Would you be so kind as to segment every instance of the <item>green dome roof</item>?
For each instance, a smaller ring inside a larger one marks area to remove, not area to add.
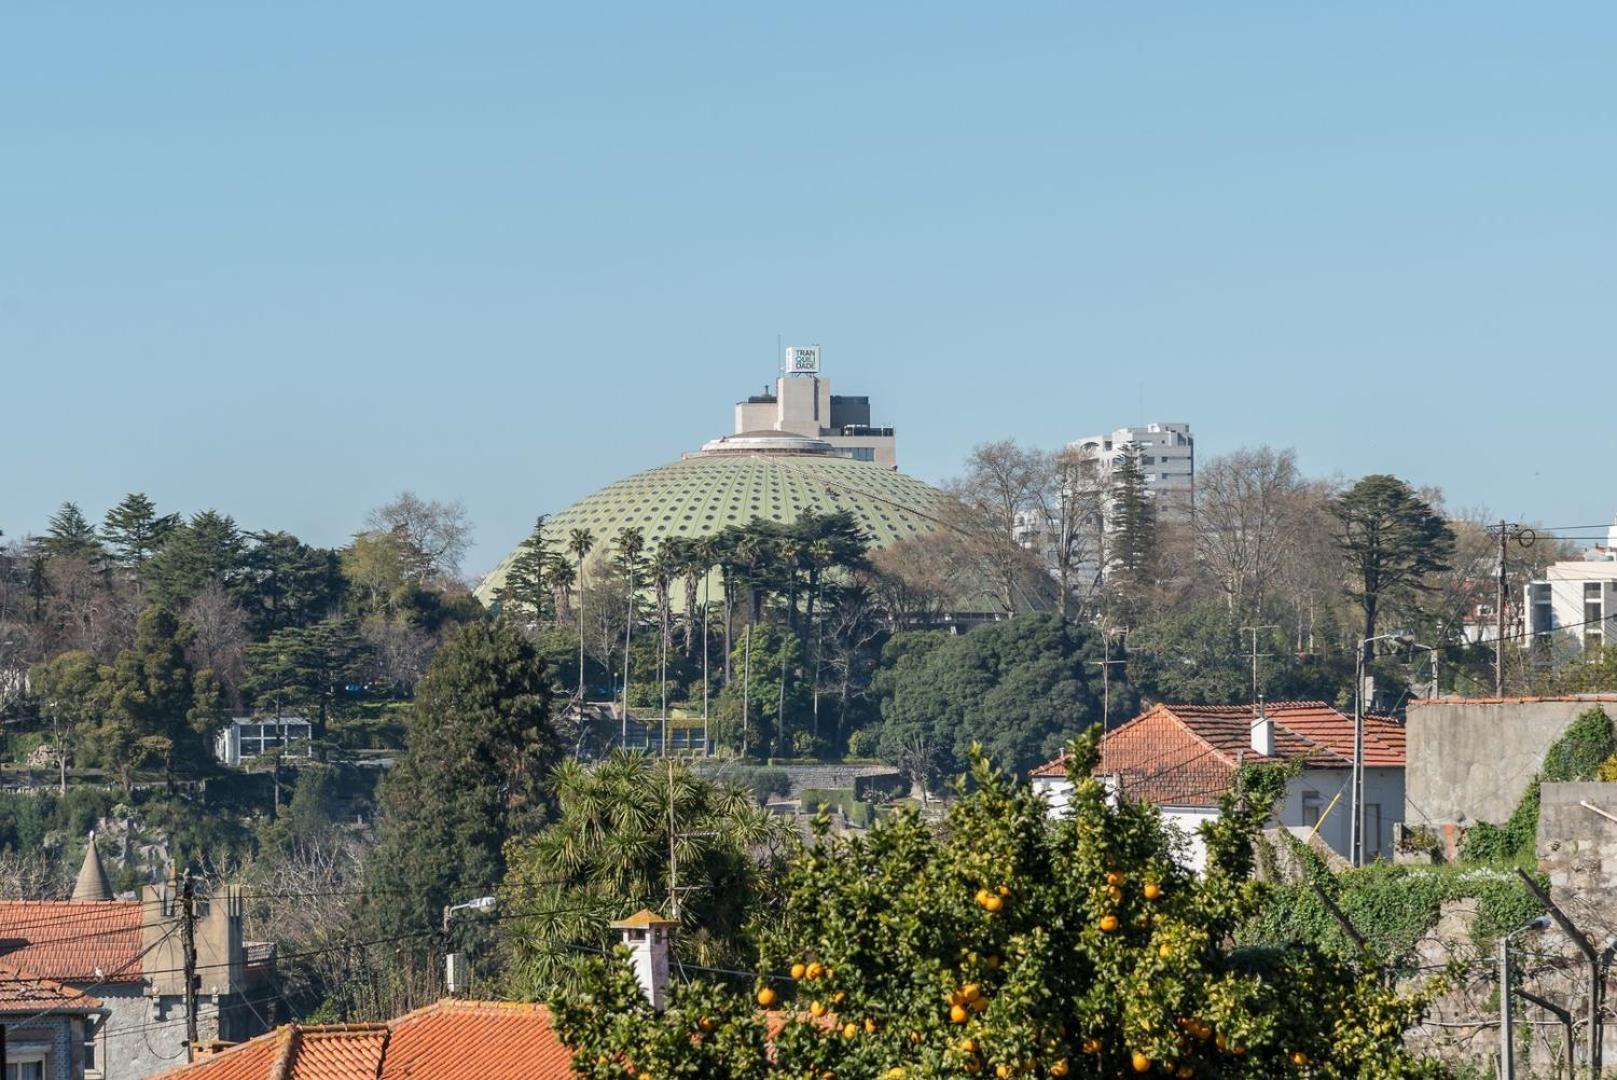
[[[708,446],[714,450],[640,472],[603,488],[548,519],[546,533],[561,544],[573,528],[589,529],[601,551],[626,527],[641,527],[649,549],[667,537],[696,538],[746,524],[753,519],[789,523],[806,513],[851,512],[876,547],[933,531],[942,506],[943,493],[920,481],[871,463],[823,453],[754,453],[726,451],[716,443]],[[475,594],[485,603],[491,603],[516,555],[515,551],[481,582]]]

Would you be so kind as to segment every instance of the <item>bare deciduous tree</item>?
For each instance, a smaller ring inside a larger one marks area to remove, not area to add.
[[[472,530],[464,505],[458,500],[449,503],[422,499],[407,489],[390,502],[369,512],[365,521],[367,529],[398,535],[410,545],[419,556],[422,564],[418,571],[422,577],[437,576],[450,579],[458,577],[462,560],[471,543]]]
[[[245,612],[218,581],[210,581],[183,609],[182,618],[194,631],[186,648],[187,658],[196,669],[210,669],[225,689],[231,703],[239,703],[241,686],[245,671],[245,652],[250,636]]]
[[[1263,615],[1265,597],[1283,560],[1286,530],[1295,514],[1301,485],[1293,451],[1261,447],[1239,450],[1211,460],[1198,473],[1196,484],[1195,526],[1197,555],[1216,581],[1232,610]]]
[[[1099,588],[1102,559],[1105,484],[1093,450],[1071,445],[1041,456],[1032,489],[1034,524],[1037,542],[1058,583],[1060,612],[1067,616],[1075,596],[1091,596]]]

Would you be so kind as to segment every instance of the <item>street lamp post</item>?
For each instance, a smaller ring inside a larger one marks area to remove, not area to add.
[[[1350,848],[1350,864],[1356,867],[1363,865],[1364,832],[1363,809],[1364,704],[1365,654],[1368,647],[1381,640],[1393,640],[1406,645],[1415,645],[1411,631],[1399,630],[1389,633],[1361,639],[1356,650],[1356,664],[1354,702],[1354,740],[1350,787],[1351,791]]]
[[[495,896],[489,895],[476,898],[463,903],[448,905],[443,908],[442,927],[444,941],[446,988],[451,995],[458,993],[461,989],[461,978],[460,955],[450,950],[450,928],[453,915],[461,911],[489,911],[495,908],[498,902]]]

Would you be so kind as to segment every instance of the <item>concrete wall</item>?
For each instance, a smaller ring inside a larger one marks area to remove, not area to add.
[[[1554,699],[1438,699],[1410,701],[1407,716],[1407,781],[1404,819],[1409,825],[1440,828],[1446,824],[1470,825],[1480,821],[1503,822],[1511,814],[1533,776],[1540,770],[1545,752],[1577,715],[1594,704],[1602,704],[1610,716],[1617,708],[1617,695],[1586,695]]]

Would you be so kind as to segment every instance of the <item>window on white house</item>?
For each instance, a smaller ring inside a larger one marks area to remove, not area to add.
[[[1302,795],[1302,823],[1305,827],[1314,828],[1318,826],[1322,815],[1322,805],[1321,796],[1318,791],[1305,790]]]

